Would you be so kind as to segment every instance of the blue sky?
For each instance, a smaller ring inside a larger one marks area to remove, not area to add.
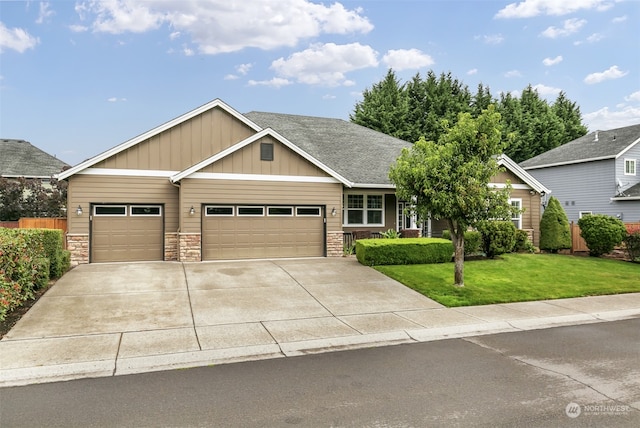
[[[450,72],[474,91],[480,82],[489,86],[494,97],[503,92],[518,93],[530,83],[552,102],[561,89],[579,105],[589,130],[610,129],[640,122],[640,3],[636,0],[551,0],[491,1],[371,0],[324,2],[301,0],[142,0],[10,2],[0,0],[0,137],[23,139],[73,165],[78,163],[218,97],[242,113],[257,110],[348,119],[363,90],[382,79],[390,66],[404,82],[416,74]]]

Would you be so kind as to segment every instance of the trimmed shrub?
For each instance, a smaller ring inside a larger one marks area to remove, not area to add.
[[[585,241],[589,249],[590,255],[595,257],[609,253],[615,248],[615,246],[621,244],[627,235],[627,231],[623,222],[615,217],[599,214],[583,216],[578,222],[581,231],[581,235]]]
[[[520,229],[516,229],[516,242],[513,251],[516,252],[527,252],[531,253],[535,252],[535,248],[533,244],[530,240],[527,231]]]
[[[624,240],[625,247],[625,251],[629,259],[634,262],[640,262],[640,230],[636,230],[628,233]]]
[[[394,265],[417,264],[443,263],[450,261],[453,253],[453,246],[451,242],[447,240],[439,238],[407,238],[405,239],[365,239],[356,241],[356,255],[357,259],[361,264],[370,266],[379,265]]]
[[[510,221],[485,220],[478,223],[477,228],[482,236],[482,245],[487,257],[494,258],[499,255],[510,252],[513,250],[516,240],[516,229],[514,224]]]
[[[466,231],[464,234],[464,254],[469,255],[478,253],[482,251],[482,237],[479,231]],[[446,229],[442,233],[442,238],[444,239],[451,240],[450,231]]]
[[[46,264],[42,259],[43,250],[41,244],[34,238],[35,234],[29,230],[0,228],[0,320],[4,319],[9,311],[21,305],[23,301],[33,298],[35,289],[42,284],[45,275],[44,284],[48,279],[49,271],[48,260]]]
[[[567,216],[559,201],[555,197],[551,197],[545,209],[540,221],[540,249],[554,253],[561,249],[567,249],[571,248],[571,231]]]
[[[50,264],[49,278],[59,278],[68,270],[69,266],[64,267],[63,248],[63,239],[61,230],[49,229],[37,229],[41,234],[45,255],[49,258]]]

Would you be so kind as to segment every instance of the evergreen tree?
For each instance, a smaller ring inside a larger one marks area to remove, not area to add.
[[[408,108],[407,97],[404,87],[396,76],[392,69],[389,69],[384,79],[363,92],[363,101],[356,104],[354,113],[350,115],[351,121],[358,124],[401,139],[406,139],[410,136],[406,128]]]
[[[545,209],[540,221],[540,249],[556,253],[558,250],[571,248],[571,231],[567,216],[559,201],[555,197],[551,197]]]
[[[575,102],[571,102],[566,96],[565,92],[561,91],[553,104],[552,109],[555,115],[564,125],[564,132],[560,140],[560,146],[587,134],[588,130],[586,126],[582,123],[582,119],[580,109]]]

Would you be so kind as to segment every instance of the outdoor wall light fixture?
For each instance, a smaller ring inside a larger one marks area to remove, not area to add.
[[[193,206],[192,205],[189,211],[189,215],[193,215],[191,216],[195,215],[195,210]]]
[[[334,206],[331,212],[331,215],[334,216],[336,216],[337,212],[335,207]]]
[[[81,216],[83,213],[82,207],[79,204],[76,210],[76,214],[79,216]]]

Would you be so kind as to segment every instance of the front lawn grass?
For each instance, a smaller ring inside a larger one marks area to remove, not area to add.
[[[448,307],[465,306],[589,296],[636,292],[640,292],[640,264],[608,259],[552,254],[506,254],[495,260],[487,260],[465,261],[464,287],[453,287],[454,263],[413,265],[375,266],[375,269],[432,299]]]

